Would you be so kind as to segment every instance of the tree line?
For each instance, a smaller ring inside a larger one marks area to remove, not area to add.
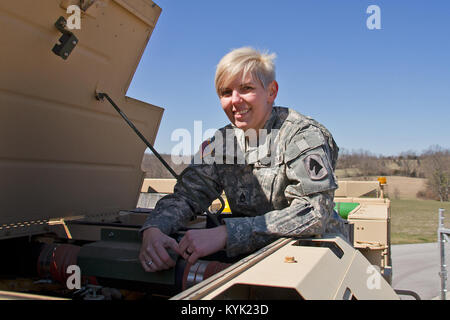
[[[423,178],[427,179],[427,185],[426,189],[419,192],[418,196],[427,199],[434,199],[442,201],[449,201],[450,163],[450,149],[441,147],[442,146],[434,145],[420,153],[413,151],[409,151],[403,152],[396,156],[388,156],[376,155],[364,150],[349,151],[344,149],[340,151],[337,167],[341,177],[364,176],[399,176]]]
[[[419,196],[426,198],[431,198],[443,201],[449,201],[450,161],[450,149],[435,145],[420,153],[413,151],[406,151],[394,156],[377,155],[365,150],[354,150],[350,151],[345,149],[340,150],[336,169],[339,178],[350,177],[389,176],[400,176],[422,178],[427,179],[427,187]],[[174,178],[170,173],[154,155],[145,153],[142,163],[142,168],[147,178]],[[181,173],[187,166],[190,161],[189,156],[180,164],[173,162],[170,154],[162,154],[163,159],[170,165],[177,174]]]

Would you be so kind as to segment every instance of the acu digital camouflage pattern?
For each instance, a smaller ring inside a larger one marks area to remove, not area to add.
[[[346,239],[348,235],[344,222],[333,209],[334,191],[337,187],[334,171],[338,154],[338,148],[328,130],[316,121],[287,108],[274,107],[264,129],[269,133],[254,146],[247,144],[243,131],[230,125],[218,130],[207,146],[203,145],[191,165],[210,178],[209,182],[215,191],[210,190],[192,171],[186,173],[183,178],[184,185],[197,195],[204,207],[208,207],[216,197],[217,193],[225,192],[232,212],[232,218],[223,218],[228,234],[226,250],[228,256],[251,252],[264,246],[281,236],[312,236],[324,233],[341,233]],[[202,214],[201,209],[178,182],[173,193],[163,198],[158,202],[153,213],[147,220],[141,230],[154,226],[167,234],[174,233],[188,222],[194,214]]]

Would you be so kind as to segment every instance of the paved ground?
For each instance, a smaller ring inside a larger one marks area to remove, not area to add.
[[[423,300],[428,300],[438,297],[440,300],[441,279],[439,275],[440,267],[440,251],[438,243],[426,243],[424,244],[413,244],[395,245],[391,246],[392,253],[391,254],[392,259],[393,275],[392,286],[396,289],[410,290],[416,292]],[[450,291],[449,279],[450,277],[450,243],[446,242],[445,245],[447,272],[448,272],[447,287],[447,292]],[[401,299],[413,299],[412,297],[406,296],[401,296]]]

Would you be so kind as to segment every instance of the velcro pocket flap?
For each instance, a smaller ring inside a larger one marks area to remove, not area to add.
[[[293,138],[289,144],[286,149],[285,156],[285,164],[297,158],[304,153],[308,151],[316,148],[324,144],[325,140],[321,132],[317,129],[314,128],[297,135]]]

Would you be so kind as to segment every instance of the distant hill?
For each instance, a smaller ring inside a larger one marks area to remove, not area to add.
[[[171,174],[154,154],[145,153],[141,166],[142,170],[146,173],[145,176],[147,178],[174,178]],[[161,156],[178,175],[187,167],[191,160],[191,157],[186,157],[182,159],[176,158],[172,160],[172,156],[169,154],[161,154]],[[179,165],[178,162],[182,162]]]
[[[374,155],[367,151],[355,151],[349,152],[345,150],[341,150],[339,156],[335,173],[338,179],[347,180],[351,179],[358,180],[376,179],[379,176],[387,176],[392,184],[390,188],[390,196],[400,198],[414,198],[418,196],[423,198],[439,200],[442,196],[444,201],[448,201],[448,195],[450,175],[450,150],[442,148],[438,146],[435,146],[419,155],[413,152],[404,152],[397,156],[380,156]],[[142,170],[146,173],[145,178],[174,178],[157,158],[155,155],[145,153],[142,163]],[[177,157],[172,158],[170,154],[162,154],[163,159],[170,165],[177,174],[181,173],[188,165],[192,161],[190,156],[181,159]]]

